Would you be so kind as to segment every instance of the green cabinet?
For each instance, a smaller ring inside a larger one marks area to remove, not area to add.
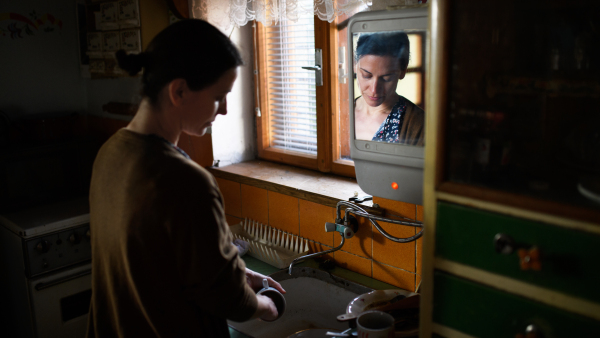
[[[600,265],[598,261],[600,254],[600,236],[585,232],[472,208],[447,202],[438,202],[435,256],[487,271],[576,296],[600,303]],[[537,271],[531,269],[521,270],[518,249],[529,249],[535,246],[539,249],[541,270]],[[514,242],[512,253],[504,254],[498,252],[494,240],[497,235],[509,236]]]
[[[424,185],[424,225],[421,292],[420,337],[468,338],[473,337],[600,337],[600,128],[600,44],[591,43],[600,37],[600,5],[599,1],[536,0],[525,2],[520,1],[434,0],[428,2],[430,10],[430,59],[428,65]],[[531,324],[539,331],[536,335],[524,333]]]
[[[600,322],[504,292],[442,272],[437,271],[434,278],[434,295],[433,318],[435,322],[455,329],[473,336],[490,338],[513,337],[519,333],[524,333],[528,325],[535,325],[541,330],[543,338],[564,337],[592,338],[600,337]]]

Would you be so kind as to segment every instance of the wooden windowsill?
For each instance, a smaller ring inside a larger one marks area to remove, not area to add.
[[[344,177],[261,160],[254,160],[221,167],[211,167],[207,168],[215,177],[249,185],[325,205],[335,207],[340,200],[347,201],[357,192],[359,196],[367,195],[358,185],[357,181],[352,178]],[[358,205],[373,214],[381,214],[383,210],[372,207],[372,201],[367,201]]]

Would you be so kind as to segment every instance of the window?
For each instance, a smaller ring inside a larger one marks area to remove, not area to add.
[[[343,23],[349,17],[341,16],[331,23],[319,20],[312,13],[299,17],[297,22],[288,21],[269,26],[257,23],[255,33],[255,55],[258,72],[255,78],[258,107],[261,113],[257,115],[258,156],[263,159],[346,176],[355,177],[353,162],[349,160],[348,136],[348,102],[347,83],[341,83],[338,79],[339,72],[338,65],[344,58],[338,51],[346,45],[346,30]],[[322,50],[323,86],[315,86],[315,71],[301,68],[315,65],[315,48]],[[351,68],[346,67],[346,73],[351,73]],[[345,150],[348,155],[344,158]]]
[[[314,71],[303,69],[302,66],[311,66],[315,64],[315,45],[313,15],[305,14],[300,17],[297,22],[285,22],[265,28],[266,38],[266,70],[269,104],[269,109],[267,118],[270,130],[269,139],[271,147],[285,150],[296,151],[317,156],[316,88]]]

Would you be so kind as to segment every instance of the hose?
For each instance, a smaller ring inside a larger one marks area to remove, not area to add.
[[[369,219],[369,220],[382,235],[388,239],[394,242],[401,243],[407,243],[415,240],[421,237],[424,231],[424,227],[422,222],[412,222],[394,219],[387,218],[369,214],[367,211],[357,205],[344,201],[338,201],[336,209],[337,215],[336,219],[340,219],[341,213],[341,205],[345,206],[351,209],[351,211],[346,211],[346,215],[350,212],[358,216],[364,217]],[[419,232],[413,236],[405,238],[401,238],[395,237],[386,232],[377,222],[376,220],[397,224],[416,227],[422,228]],[[347,215],[346,218],[347,221]]]

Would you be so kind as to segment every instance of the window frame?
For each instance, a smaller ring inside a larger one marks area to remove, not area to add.
[[[338,51],[339,43],[337,22],[343,18],[338,18],[331,23],[319,20],[315,15],[314,21],[315,39],[315,48],[322,49],[323,65],[323,86],[316,86],[317,110],[317,156],[289,150],[270,147],[269,99],[268,86],[266,73],[267,63],[265,50],[266,42],[266,28],[261,22],[255,22],[254,36],[256,43],[254,52],[256,68],[254,74],[256,108],[260,109],[261,115],[256,114],[257,141],[258,157],[262,159],[349,177],[355,177],[353,161],[340,159],[339,124],[340,107],[339,96],[339,85],[347,86],[347,84],[338,84],[338,67],[330,65],[338,65]],[[343,45],[347,44],[344,40]]]

